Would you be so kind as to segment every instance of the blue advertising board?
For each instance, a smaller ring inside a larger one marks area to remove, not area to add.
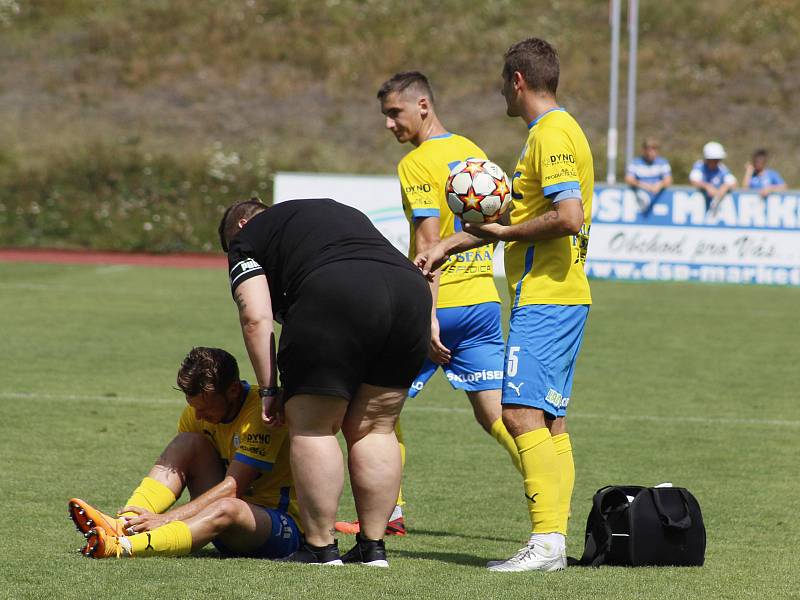
[[[800,285],[800,192],[775,193],[763,198],[757,193],[742,191],[729,194],[719,204],[716,211],[710,210],[705,195],[692,188],[678,186],[662,191],[646,210],[642,209],[633,189],[620,185],[596,185],[593,207],[593,216],[586,269],[590,277],[614,279],[700,281],[757,284]]]

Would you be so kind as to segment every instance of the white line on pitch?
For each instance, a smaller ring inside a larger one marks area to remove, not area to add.
[[[569,416],[570,419],[585,419],[617,421],[642,421],[688,423],[713,424],[770,425],[796,427],[800,427],[800,421],[794,420],[772,419],[753,419],[718,417],[668,416],[646,415],[609,415],[594,413],[577,413]],[[407,402],[403,410],[435,412],[455,412],[472,413],[472,409],[455,407],[416,406]]]
[[[756,425],[800,427],[800,421],[796,420],[772,419],[754,419],[719,417],[638,415],[608,415],[596,413],[575,413],[570,419],[582,419],[620,421],[641,421],[708,424]],[[44,394],[25,392],[6,392],[0,391],[0,398],[33,400],[84,401],[97,401],[124,402],[154,404],[182,403],[183,401],[179,392],[172,398],[160,398],[146,397],[66,394]],[[472,414],[472,410],[464,407],[445,407],[420,405],[417,400],[408,400],[403,410],[417,412],[431,412]]]

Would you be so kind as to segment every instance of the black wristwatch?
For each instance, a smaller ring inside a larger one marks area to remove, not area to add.
[[[258,393],[260,398],[273,397],[277,396],[278,392],[278,387],[259,387]]]

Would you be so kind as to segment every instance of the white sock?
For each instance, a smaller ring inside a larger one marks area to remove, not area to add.
[[[389,519],[389,521],[390,521],[403,517],[402,507],[398,505],[396,505]]]
[[[531,536],[528,543],[529,547],[540,546],[550,553],[563,550],[565,547],[565,536],[557,532],[552,533],[538,534],[531,534]]]

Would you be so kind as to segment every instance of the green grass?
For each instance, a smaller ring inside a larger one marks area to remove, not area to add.
[[[244,559],[221,560],[211,551],[183,559],[156,558],[127,561],[89,561],[75,554],[81,540],[66,517],[66,499],[78,494],[111,511],[122,503],[173,434],[184,399],[172,387],[179,362],[191,345],[220,345],[240,357],[245,375],[251,377],[223,272],[110,266],[103,267],[0,264],[0,311],[3,336],[0,404],[3,517],[0,521],[0,597],[7,598],[452,598],[797,598],[800,584],[797,466],[800,411],[795,355],[800,328],[796,313],[800,290],[774,287],[593,282],[595,300],[577,373],[570,420],[578,472],[568,550],[573,556],[581,552],[583,530],[593,491],[608,483],[654,484],[666,480],[692,489],[701,503],[709,537],[704,568],[572,569],[556,574],[489,574],[482,566],[487,559],[510,555],[526,537],[527,520],[518,477],[497,445],[475,424],[464,399],[439,376],[402,413],[409,452],[404,484],[411,535],[388,542],[392,567],[387,571],[349,568],[325,570]],[[340,517],[353,516],[353,502],[345,491]]]

